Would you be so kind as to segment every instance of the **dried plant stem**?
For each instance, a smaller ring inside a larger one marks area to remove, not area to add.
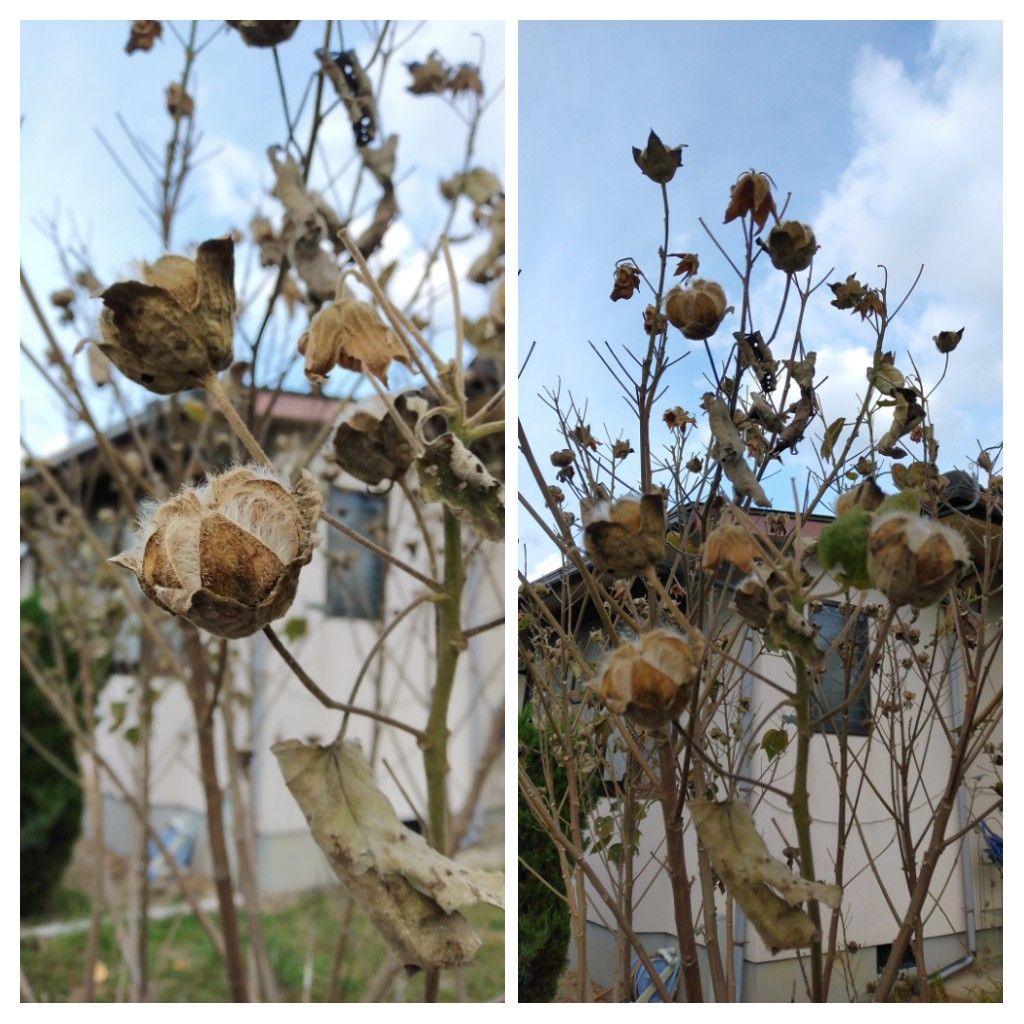
[[[259,464],[270,466],[271,461],[233,405],[216,374],[211,373],[203,382],[203,386],[227,420],[229,424],[251,457]]]
[[[806,666],[798,657],[795,661],[797,689],[795,700],[797,743],[793,793],[790,799],[800,854],[801,875],[812,882],[816,881],[814,865],[808,790],[807,785],[809,762],[810,741],[812,732],[810,707],[812,682]],[[822,1002],[824,998],[823,979],[823,962],[820,909],[817,900],[808,900],[807,911],[819,935],[812,944],[810,953],[811,989],[810,995],[813,1002]]]
[[[333,700],[322,690],[295,659],[269,624],[262,629],[269,641],[304,687],[324,706],[332,709],[363,716],[409,733],[422,742],[425,738],[425,733],[406,723],[369,709],[360,708]]]

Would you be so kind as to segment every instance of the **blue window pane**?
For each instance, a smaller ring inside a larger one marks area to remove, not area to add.
[[[384,566],[382,559],[331,527],[327,529],[327,605],[331,616],[349,618],[379,620],[383,617]],[[329,510],[347,526],[382,546],[386,546],[387,496],[348,491],[332,487],[328,499]]]
[[[870,680],[864,685],[848,707],[844,706],[859,683],[868,657],[868,633],[866,617],[860,613],[841,645],[833,645],[847,624],[847,615],[834,605],[825,605],[811,617],[819,632],[819,645],[824,650],[830,650],[822,675],[812,694],[811,707],[812,722],[816,722],[817,731],[836,734],[845,732],[852,736],[864,736],[869,734],[865,724],[870,715]]]

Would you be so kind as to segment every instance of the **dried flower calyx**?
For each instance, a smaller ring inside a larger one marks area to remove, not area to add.
[[[915,512],[896,511],[879,513],[873,521],[868,539],[868,571],[872,584],[895,604],[924,608],[938,601],[950,587],[956,584],[969,565],[969,555],[961,534],[947,526],[921,517]]]
[[[305,374],[310,383],[323,385],[332,369],[337,366],[353,371],[373,374],[387,387],[389,366],[393,360],[409,366],[409,357],[397,337],[383,322],[373,305],[350,297],[343,297],[324,306],[312,319],[308,329],[299,339],[298,350],[305,358]]]
[[[160,21],[144,20],[132,21],[129,39],[125,47],[125,52],[129,55],[138,50],[147,51],[152,49],[156,40],[162,36],[162,26]]]
[[[372,486],[387,480],[399,480],[409,468],[415,456],[413,447],[388,410],[378,414],[359,409],[346,421],[339,424],[333,442],[335,460],[342,469],[358,479]],[[395,410],[411,432],[427,408],[426,399],[411,393],[397,395],[393,401]]]
[[[690,642],[679,634],[667,629],[658,629],[644,635],[634,643],[623,643],[608,654],[600,666],[596,677],[586,685],[599,695],[609,709],[648,729],[656,729],[673,721],[686,707],[704,655],[704,644],[696,634]]]
[[[610,297],[613,302],[622,299],[629,299],[640,286],[640,273],[637,267],[628,263],[616,266],[613,288]]]
[[[264,21],[242,20],[232,21],[228,20],[227,24],[238,31],[247,45],[252,47],[267,48],[275,46],[292,38],[299,25],[300,21]]]
[[[141,523],[136,547],[110,560],[134,571],[146,596],[172,614],[179,615],[215,635],[232,639],[251,635],[286,613],[294,599],[301,567],[309,562],[316,542],[313,533],[323,500],[315,482],[305,470],[290,492],[267,469],[237,468],[209,479],[202,488],[187,488],[160,505]]]
[[[645,176],[660,184],[666,184],[672,180],[678,168],[682,166],[681,150],[687,145],[681,144],[674,147],[666,147],[653,130],[651,129],[646,147],[641,151],[638,147],[632,147],[633,159]]]
[[[143,281],[118,282],[105,290],[101,297],[105,306],[100,319],[102,338],[99,348],[128,378],[161,395],[199,387],[210,374],[225,370],[232,362],[235,302],[233,241],[229,238],[208,240],[200,245],[195,260],[169,254],[143,267]]]
[[[819,247],[812,230],[809,226],[795,221],[786,221],[774,226],[769,233],[767,251],[774,267],[788,273],[794,273],[807,269]]]
[[[665,311],[669,321],[690,340],[704,340],[714,335],[729,309],[723,288],[718,283],[695,278],[686,288],[674,287],[666,298]]]
[[[166,88],[166,103],[168,112],[172,118],[191,118],[194,113],[194,99],[183,88],[180,82],[173,82]]]
[[[932,338],[939,352],[944,354],[948,354],[956,349],[962,339],[965,328],[961,327],[958,331],[942,331]]]
[[[665,547],[665,498],[660,492],[624,498],[613,502],[599,501],[586,511],[584,518],[584,537],[586,550],[596,567],[623,575],[634,575],[663,559]]]
[[[763,229],[770,215],[777,211],[771,192],[771,180],[767,175],[751,171],[742,174],[731,188],[729,204],[726,211],[723,223],[728,223],[751,212],[753,221],[759,229]]]

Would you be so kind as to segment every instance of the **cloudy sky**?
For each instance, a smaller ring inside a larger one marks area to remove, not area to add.
[[[21,261],[40,299],[66,284],[55,249],[40,222],[55,222],[64,241],[85,240],[100,278],[106,282],[135,275],[138,260],[155,260],[162,252],[157,234],[140,211],[142,204],[98,138],[99,131],[148,192],[153,184],[118,122],[118,115],[158,154],[162,155],[172,126],[163,101],[165,86],[181,77],[182,48],[168,29],[151,52],[125,53],[129,22],[25,22],[21,26]],[[184,252],[196,243],[236,228],[245,230],[257,206],[279,224],[279,204],[266,196],[273,180],[266,148],[286,141],[287,133],[271,50],[247,48],[235,31],[224,30],[200,53],[193,74],[197,126],[203,135],[199,164],[184,194],[187,204],[175,226],[171,251]],[[504,77],[504,30],[501,22],[400,24],[397,39],[410,39],[390,65],[378,100],[383,134],[399,134],[397,192],[402,217],[389,231],[378,265],[401,258],[390,288],[396,296],[419,277],[423,246],[435,239],[448,211],[436,185],[460,169],[467,127],[440,97],[408,95],[405,62],[424,59],[436,47],[449,64],[478,61],[484,41],[484,81],[488,95],[500,92]],[[21,429],[36,449],[50,452],[65,445],[70,428],[56,398],[22,359]],[[323,22],[303,22],[295,35],[278,49],[292,117],[318,64],[313,54],[323,43]],[[328,177],[343,170],[353,153],[351,128],[343,109],[331,115],[320,134],[327,164],[315,162],[311,184],[325,190]],[[503,97],[500,93],[485,115],[476,139],[476,163],[504,178]],[[346,22],[344,45],[369,60],[379,23]],[[468,314],[480,315],[490,298],[480,286],[468,285],[462,301]],[[37,353],[43,347],[40,333],[22,301],[21,336]],[[355,211],[367,223],[376,199],[377,185],[365,181]],[[456,265],[467,265],[486,242],[482,236],[455,248]],[[282,319],[278,341],[291,346],[306,323],[299,312],[291,325]],[[337,189],[325,192],[345,212],[351,193],[351,175],[345,175]],[[236,280],[240,290],[259,276],[240,252]],[[70,352],[81,334],[77,327],[57,327],[58,338]],[[100,416],[113,416],[113,399],[105,393],[93,395]],[[468,205],[464,200],[452,234],[469,232]],[[351,385],[351,375],[338,373],[328,385],[339,393]],[[201,22],[197,40],[205,41],[224,23]],[[304,145],[308,136],[311,102],[295,133]],[[300,369],[287,379],[288,386],[307,389]],[[147,400],[146,394],[127,384],[136,405]],[[176,28],[185,35],[189,23],[177,21]],[[450,310],[437,316],[450,327]],[[331,48],[340,49],[336,30]]]
[[[639,350],[644,299],[610,302],[614,261],[630,256],[655,275],[662,230],[661,192],[634,165],[630,146],[643,146],[652,127],[667,144],[687,143],[683,167],[668,188],[672,213],[670,251],[698,252],[702,276],[721,282],[730,298],[738,297],[738,281],[696,220],[701,216],[733,257],[743,251],[739,222],[721,225],[732,182],[749,167],[770,173],[781,196],[793,193],[787,216],[812,224],[821,248],[815,263],[816,276],[834,266],[830,281],[855,273],[866,283],[881,285],[880,263],[888,267],[890,295],[903,295],[924,263],[920,284],[887,335],[900,367],[910,372],[912,356],[929,390],[942,374],[943,362],[931,339],[938,331],[967,327],[946,379],[931,401],[942,466],[968,468],[979,447],[1002,441],[1002,41],[1000,24],[905,22],[522,23],[519,37],[520,353],[537,344],[521,384],[520,414],[542,463],[561,444],[538,392],[558,384],[588,406],[589,425],[597,438],[626,436],[637,447],[634,419],[587,343]],[[860,318],[832,308],[825,288],[814,297],[803,330],[806,347],[818,351],[816,382],[828,377],[819,393],[828,420],[855,412],[874,338]],[[670,328],[671,351],[691,354],[669,371],[664,405],[696,411],[708,366],[702,350]],[[769,335],[785,277],[762,259],[756,268],[752,304],[756,322]],[[520,530],[532,572],[553,566],[550,548],[535,525],[522,516]],[[799,460],[790,459],[766,486],[779,507],[791,507],[791,479],[803,480]],[[725,357],[739,318],[731,316],[711,343],[717,361]],[[804,458],[821,440],[820,420],[802,446]],[[522,467],[521,487],[532,499],[536,494]],[[636,455],[625,461],[626,476],[638,474]]]

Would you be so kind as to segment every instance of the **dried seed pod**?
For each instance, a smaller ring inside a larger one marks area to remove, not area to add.
[[[166,88],[166,103],[168,112],[172,118],[191,118],[194,113],[194,100],[182,87],[181,83],[173,82]]]
[[[587,553],[598,568],[624,575],[633,575],[658,562],[664,556],[665,542],[665,498],[661,492],[625,498],[614,502],[600,501],[584,513],[584,536]]]
[[[286,613],[294,599],[301,567],[309,563],[316,540],[313,534],[323,499],[312,477],[304,470],[293,490],[287,491],[269,470],[239,467],[209,479],[203,488],[187,488],[155,508],[140,525],[136,547],[109,560],[134,571],[145,594],[160,607],[216,635],[232,639],[249,636]]]
[[[701,279],[695,279],[685,288],[674,287],[667,296],[665,308],[669,321],[690,340],[703,340],[712,336],[717,330],[728,310],[725,292],[719,284]]]
[[[451,79],[451,70],[443,61],[437,51],[432,51],[425,62],[412,62],[405,65],[412,76],[412,84],[407,88],[408,92],[415,95],[438,94],[443,92],[449,87]]]
[[[681,276],[684,283],[694,277],[699,270],[699,258],[697,254],[693,253],[687,253],[679,255],[679,262],[672,276]]]
[[[807,269],[819,247],[812,230],[809,226],[795,221],[786,221],[773,227],[769,233],[768,246],[768,253],[772,263],[776,268],[788,273],[794,273]]]
[[[640,274],[638,268],[631,264],[624,264],[616,267],[613,289],[610,296],[612,301],[617,301],[621,299],[629,299],[640,286]]]
[[[868,542],[868,570],[872,584],[895,604],[924,608],[938,601],[951,586],[955,585],[969,564],[969,555],[962,536],[951,528],[908,512],[894,511],[877,515],[871,527]]]
[[[483,96],[484,89],[478,66],[466,63],[462,63],[454,70],[448,83],[448,88],[454,96],[467,92],[471,92],[478,96]]]
[[[749,531],[737,525],[724,524],[711,531],[703,546],[701,568],[707,571],[715,571],[725,560],[745,572],[749,572],[753,566],[753,561],[757,554],[757,548]]]
[[[751,171],[742,174],[731,188],[729,204],[726,211],[723,223],[727,223],[749,212],[759,229],[763,229],[769,216],[777,211],[771,192],[771,183],[767,175]]]
[[[372,486],[387,480],[397,480],[404,475],[412,463],[416,453],[389,411],[378,414],[359,410],[348,420],[339,424],[333,440],[335,458],[339,466],[354,477]],[[405,423],[412,429],[428,407],[423,398],[410,393],[397,395],[393,404]]]
[[[373,306],[353,298],[342,298],[325,306],[312,318],[309,328],[299,339],[297,351],[305,356],[305,375],[311,383],[322,385],[331,371],[336,365],[352,371],[370,373],[388,386],[387,370],[393,360],[409,366],[409,357],[396,336],[383,322]]]
[[[235,307],[233,241],[229,238],[208,240],[200,245],[195,261],[179,256],[167,255],[143,267],[144,282],[130,281],[115,283],[101,294],[105,307],[99,320],[103,339],[98,347],[128,377],[156,394],[168,394],[199,387],[209,375],[226,369],[232,362]]]
[[[932,338],[939,352],[946,354],[955,350],[961,341],[965,328],[961,327],[958,331],[942,331]]]
[[[563,468],[571,465],[575,459],[575,455],[571,449],[567,448],[551,453],[550,458],[551,464],[556,467]]]
[[[666,629],[658,629],[644,635],[637,642],[621,644],[607,655],[598,670],[597,676],[585,685],[598,694],[610,710],[626,717],[644,728],[655,729],[670,723],[683,711],[691,694],[693,682],[697,677],[704,652],[704,643],[694,634],[694,642],[688,642],[682,635]]]
[[[237,30],[247,45],[252,47],[267,48],[275,46],[292,38],[299,25],[300,21],[253,21],[227,21],[228,25]]]
[[[162,36],[162,26],[160,21],[144,20],[132,21],[129,39],[124,51],[129,55],[138,50],[147,51],[152,49],[156,40]]]

